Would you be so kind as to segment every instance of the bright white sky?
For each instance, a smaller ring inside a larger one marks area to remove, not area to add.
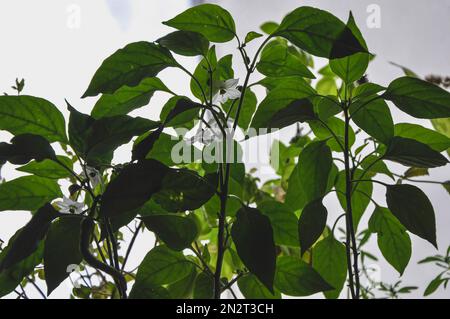
[[[142,40],[152,41],[171,31],[160,22],[168,19],[187,8],[190,0],[72,0],[40,0],[2,0],[0,4],[0,34],[3,42],[0,63],[0,92],[12,92],[10,88],[16,77],[26,79],[25,94],[40,96],[50,100],[66,114],[64,99],[83,112],[89,113],[96,98],[79,99],[103,59],[127,43]],[[328,10],[345,21],[351,8],[371,51],[378,55],[368,72],[371,81],[386,84],[402,73],[387,62],[392,61],[408,66],[423,76],[430,73],[450,75],[450,60],[448,54],[450,47],[450,39],[445,31],[450,30],[450,0],[431,1],[385,0],[370,1],[362,0],[333,1],[291,0],[276,1],[270,0],[223,0],[212,2],[220,4],[230,11],[235,19],[239,35],[243,37],[248,31],[255,30],[262,23],[268,20],[280,21],[284,14],[301,5],[311,5]],[[413,256],[403,278],[405,284],[419,286],[423,289],[410,296],[421,297],[425,283],[429,282],[438,269],[431,267],[416,265],[417,261],[436,252],[430,244],[413,236]],[[437,214],[438,240],[441,254],[450,244],[450,234],[447,230],[450,224],[449,197],[439,185],[421,185],[431,200]],[[29,219],[29,212],[0,212],[0,238],[6,241],[13,233]],[[176,93],[187,95],[187,78],[179,72],[169,69],[161,73],[162,80]],[[157,119],[161,107],[168,97],[162,93],[156,93],[149,105],[131,114]],[[147,233],[138,242],[130,260],[130,266],[136,266],[153,244],[153,238]],[[366,27],[367,5],[374,3],[381,8],[381,28],[373,29]],[[397,281],[398,274],[380,257],[381,280],[388,282]],[[430,179],[450,180],[450,171],[448,167],[433,170]],[[395,122],[413,121],[429,127],[428,121],[417,121],[394,109],[393,114]],[[336,200],[328,199],[330,218],[339,216],[341,209]],[[68,296],[69,285],[62,284],[50,297],[63,298]],[[8,180],[19,176],[6,165],[1,174]],[[234,51],[236,44],[232,43],[218,49],[219,56]],[[192,71],[197,63],[195,59],[179,58]],[[375,197],[378,202],[384,203],[384,191],[376,186]],[[292,129],[282,130],[283,140],[288,141],[293,133]],[[116,161],[128,160],[124,149],[116,154]],[[441,290],[432,297],[448,298],[450,293]],[[80,14],[79,27],[76,20],[71,19],[71,14],[78,10]],[[274,175],[265,169],[261,177],[266,180]],[[9,140],[10,135],[0,131],[0,140]],[[376,244],[374,240],[369,244],[373,251],[377,251]],[[238,68],[237,76],[243,77],[243,68]],[[366,224],[371,208],[361,223]],[[234,64],[238,66],[239,56],[235,56]],[[30,295],[37,297],[30,287]],[[403,168],[395,166],[402,173]]]

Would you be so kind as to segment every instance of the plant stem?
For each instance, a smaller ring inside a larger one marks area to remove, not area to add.
[[[347,227],[346,236],[346,247],[347,255],[350,290],[353,299],[359,299],[360,289],[358,261],[358,255],[355,232],[353,222],[352,201],[351,203],[352,195],[352,177],[350,165],[350,157],[349,136],[350,120],[347,107],[344,111],[345,123],[344,150],[345,173],[346,179],[346,189],[345,193],[346,201],[346,223]],[[353,260],[353,272],[350,257],[350,250],[352,250]]]
[[[226,247],[224,238],[226,223],[226,211],[228,195],[228,189],[230,174],[230,162],[228,159],[226,146],[229,138],[231,141],[238,125],[239,118],[250,77],[254,70],[259,54],[266,43],[270,40],[272,36],[268,36],[263,42],[257,50],[250,66],[248,66],[247,61],[244,56],[244,63],[246,66],[247,71],[241,92],[238,105],[234,119],[233,128],[229,136],[224,134],[225,148],[224,146],[225,165],[221,164],[219,166],[220,194],[220,206],[217,243],[218,251],[215,274],[214,275],[214,299],[220,299],[222,287],[221,282],[221,274],[224,254]],[[240,41],[236,34],[236,38],[240,47]]]

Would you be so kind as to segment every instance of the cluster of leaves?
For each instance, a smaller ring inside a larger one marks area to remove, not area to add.
[[[72,290],[75,298],[219,298],[224,291],[233,291],[235,282],[245,298],[279,298],[283,295],[305,296],[321,292],[328,298],[338,298],[347,280],[351,298],[361,297],[358,241],[355,235],[360,221],[371,201],[376,205],[369,222],[369,233],[376,234],[379,248],[386,260],[402,274],[411,256],[410,232],[437,246],[434,210],[426,195],[416,186],[400,183],[389,184],[372,178],[377,175],[395,176],[385,163],[391,161],[419,170],[443,166],[449,161],[440,153],[450,148],[450,138],[415,124],[393,122],[388,101],[412,117],[432,119],[450,117],[450,93],[432,84],[409,76],[394,80],[387,88],[374,83],[360,83],[372,57],[352,15],[346,24],[328,12],[309,7],[300,7],[288,14],[280,23],[265,23],[262,28],[267,36],[251,30],[241,42],[230,14],[218,5],[204,4],[189,9],[163,24],[178,29],[154,42],[141,41],[129,44],[104,60],[82,97],[100,96],[90,114],[81,113],[67,102],[70,113],[68,125],[57,107],[45,99],[23,95],[0,97],[0,128],[14,135],[11,141],[0,143],[0,162],[21,165],[16,169],[30,174],[0,184],[0,210],[27,210],[32,212],[31,220],[12,237],[0,256],[0,296],[10,293],[42,264],[48,295],[69,276],[68,266],[81,264],[86,285]],[[298,123],[309,125],[315,137],[299,134],[287,146],[279,142],[281,164],[277,169],[278,178],[258,187],[257,179],[246,172],[245,164],[238,161],[176,163],[171,154],[178,142],[168,132],[173,128],[193,128],[198,119],[204,131],[219,130],[220,139],[191,151],[202,154],[211,147],[223,148],[225,152],[239,143],[221,143],[235,138],[233,129],[279,129]],[[214,95],[225,95],[227,81],[234,77],[233,55],[217,58],[215,43],[223,43],[237,39],[239,54],[247,71],[236,100],[213,100]],[[135,271],[126,269],[127,259],[137,236],[144,227],[155,234],[156,242]],[[175,94],[156,76],[165,68],[178,68],[190,77],[191,98]],[[129,116],[130,112],[147,104],[157,90],[171,95],[157,121]],[[328,212],[323,199],[336,194],[344,213],[328,227]],[[112,164],[114,150],[135,138],[130,162]],[[193,73],[177,62],[173,54],[202,58]],[[330,63],[318,72],[321,78],[313,88],[313,56],[326,58]],[[386,188],[386,208],[371,199],[375,183]],[[121,229],[137,221],[133,237],[129,243],[122,240]],[[344,243],[335,237],[335,226],[345,220]],[[264,37],[253,58],[249,58],[247,47]],[[265,87],[265,97],[258,103],[253,86]],[[356,138],[363,130],[368,136],[362,145],[355,145]],[[265,77],[251,85],[251,75],[257,71]],[[60,143],[65,155],[56,155],[53,143]],[[70,180],[69,189],[62,189],[57,181]],[[71,194],[63,203],[53,202],[65,193]],[[122,244],[128,244],[124,258],[119,253]],[[92,285],[93,275],[101,278],[100,284]]]

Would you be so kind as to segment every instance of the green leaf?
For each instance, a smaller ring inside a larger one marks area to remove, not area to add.
[[[248,207],[242,207],[237,214],[236,220],[231,229],[231,235],[235,244],[238,255],[246,267],[273,293],[273,284],[275,272],[276,260],[276,254],[273,233],[269,218],[262,214],[257,209]]]
[[[347,84],[349,84],[358,80],[364,75],[368,66],[370,57],[368,53],[361,53],[361,52],[342,58],[330,60],[330,66],[333,72],[337,75]],[[363,48],[367,51],[367,46],[360,31],[355,22],[352,12],[350,13],[347,24],[347,28],[349,29],[359,42]]]
[[[209,47],[209,41],[203,36],[199,33],[187,31],[175,31],[157,40],[156,42],[170,50],[175,53],[185,56],[196,56],[201,55],[205,56],[207,54]]]
[[[71,143],[80,155],[93,165],[100,163],[107,162],[111,160],[114,150],[121,145],[129,142],[132,137],[140,135],[159,126],[159,123],[139,117],[134,118],[126,115],[119,115],[110,117],[106,117],[95,120],[87,115],[80,113],[69,106],[71,113],[69,124],[69,135]]]
[[[328,214],[326,207],[322,203],[322,198],[318,199],[308,203],[304,208],[302,212],[298,221],[298,233],[302,256],[308,249],[312,247],[315,242],[319,239],[323,232],[325,228]]]
[[[399,136],[405,138],[413,139],[417,141],[427,145],[436,151],[441,152],[446,150],[450,148],[450,138],[433,130],[425,128],[421,126],[416,124],[406,123],[400,123],[395,125],[394,129],[395,131],[395,136]]]
[[[412,77],[402,77],[391,82],[383,96],[386,99],[391,101],[402,111],[414,117],[430,119],[450,117],[450,93],[443,89],[431,83]]]
[[[191,274],[194,264],[180,252],[171,250],[165,246],[161,245],[154,248],[145,256],[138,269],[135,283],[130,294],[130,298],[133,298],[133,295],[139,295],[141,290],[145,289],[147,287],[156,287],[163,285],[171,284],[180,280]]]
[[[433,127],[437,132],[439,132],[447,137],[450,137],[450,118],[442,118],[440,119],[435,119],[431,120]],[[447,149],[447,152],[450,156],[450,149]]]
[[[281,109],[288,107],[292,103],[298,100],[304,99],[315,95],[315,91],[311,87],[306,81],[290,78],[282,81],[279,85],[269,92],[264,100],[259,104],[250,126],[251,127],[257,130],[263,128],[267,128],[273,116],[275,116]]]
[[[47,295],[50,295],[52,291],[60,285],[69,275],[71,271],[71,265],[77,265],[81,263],[83,259],[79,249],[80,237],[80,219],[78,216],[62,217],[51,225],[45,241],[44,256],[44,262],[45,278],[47,286]]]
[[[350,111],[351,117],[354,123],[368,134],[384,144],[388,144],[394,133],[394,125],[390,110],[386,102],[381,99],[374,100],[367,104],[367,103],[364,99],[350,105]]]
[[[229,54],[224,56],[217,62],[217,66],[220,80],[226,81],[226,80],[234,78],[234,71],[232,67],[232,63],[233,55]]]
[[[156,286],[150,285],[140,281],[136,281],[130,293],[129,298],[132,299],[143,299],[147,300],[150,299],[170,299],[171,297],[170,293],[169,293],[168,289],[162,286]]]
[[[130,164],[123,168],[117,177],[109,183],[102,197],[100,208],[100,216],[113,217],[138,208],[145,204],[153,195],[161,189],[163,179],[170,169],[158,161],[152,160],[144,160],[137,163]]]
[[[193,293],[195,281],[197,277],[197,269],[193,267],[191,274],[180,280],[174,283],[167,286],[167,289],[170,295],[170,298],[177,299],[189,299],[193,297]]]
[[[238,279],[237,284],[240,291],[246,299],[281,299],[281,295],[277,290],[272,294],[258,279],[257,277],[252,274],[246,274]]]
[[[368,82],[357,86],[353,91],[353,98],[355,99],[359,99],[366,98],[370,96],[372,96],[386,89],[386,88],[377,84],[372,83]]]
[[[291,256],[282,256],[277,258],[277,267],[275,279],[275,285],[281,293],[291,296],[308,296],[320,292],[334,289],[320,276],[318,272],[301,260]]]
[[[327,188],[329,175],[332,167],[332,158],[331,151],[324,141],[316,141],[318,142],[313,142],[307,145],[300,154],[298,161],[298,170],[297,172],[301,187],[305,193],[305,198],[306,202],[310,202],[316,199],[318,199],[325,195]],[[314,184],[310,182],[314,180]],[[293,185],[289,187],[296,187]]]
[[[247,89],[244,95],[244,100],[241,109],[238,121],[238,125],[244,130],[248,128],[252,118],[257,106],[257,98],[255,94],[251,89],[247,88]],[[233,110],[230,115],[230,118],[235,118],[237,107],[239,100],[232,100],[234,101],[229,100],[223,105],[224,111],[228,112],[233,104],[234,104]]]
[[[428,241],[437,248],[436,237],[435,215],[433,207],[427,196],[418,188],[412,185],[404,184],[400,184],[398,185],[391,185],[387,187],[386,198],[387,204],[390,210],[406,229],[420,237]]]
[[[254,31],[250,31],[250,33],[249,31],[245,37],[244,43],[246,44],[257,38],[259,38],[263,36],[263,35],[259,33]]]
[[[91,96],[95,96],[101,93],[106,93],[111,94],[115,92],[120,88],[125,85],[132,87],[139,85],[144,78],[152,77],[156,76],[159,72],[168,67],[176,67],[177,63],[169,51],[165,48],[153,43],[142,41],[140,42],[130,43],[123,48],[118,50],[106,59],[95,73],[83,97]]]
[[[422,176],[429,175],[429,170],[426,168],[422,168],[410,167],[404,174],[403,173],[404,177],[408,178]]]
[[[296,9],[287,15],[273,35],[284,37],[295,45],[313,55],[330,59],[346,57],[358,52],[367,52],[363,45],[350,29],[344,23],[328,12],[314,8],[304,6]]]
[[[323,97],[319,97],[314,99],[314,110],[318,117],[322,120],[326,120],[329,118],[342,112],[342,109],[337,98],[333,96],[329,95],[331,96]]]
[[[263,23],[260,27],[261,30],[267,34],[271,34],[276,31],[276,30],[279,26],[279,24],[275,22],[271,21],[270,21]]]
[[[370,155],[366,157],[365,156],[364,161],[361,162],[361,167],[369,173],[370,172],[374,174],[372,175],[376,175],[377,173],[384,174],[395,180],[395,179],[392,173],[388,168],[387,166],[378,156],[374,155]]]
[[[0,272],[0,298],[8,294],[14,290],[22,281],[28,275],[34,270],[37,265],[41,263],[43,253],[44,243],[43,241],[40,241],[36,250],[29,256],[23,260],[17,263],[8,269]],[[8,247],[4,247],[6,248],[0,253],[0,264],[8,251]],[[20,229],[12,238],[9,243],[11,243],[20,231]]]
[[[199,111],[203,108],[203,104],[196,103],[185,97],[173,96],[164,107],[160,115],[161,119],[166,127],[175,126],[179,126],[194,121],[198,116]],[[164,110],[165,107],[168,110]]]
[[[56,181],[45,178],[34,176],[23,176],[10,181],[6,182],[0,184],[0,211],[11,210],[23,210],[32,211],[36,210],[45,204],[45,203],[62,196],[59,186]]]
[[[409,236],[406,232],[406,229],[388,209],[383,207],[376,207],[369,221],[369,230],[374,233],[377,233],[378,247],[387,261],[402,275],[411,257],[411,241]]]
[[[41,162],[33,161],[23,166],[17,168],[18,171],[26,172],[42,177],[53,179],[58,179],[67,178],[72,176],[70,172],[64,168],[59,164],[52,160],[47,159]],[[66,156],[56,156],[57,160],[61,162],[66,166],[72,170],[73,163],[71,159]]]
[[[160,191],[157,192],[154,197],[155,202],[168,211],[173,212],[183,212],[187,210],[194,210],[199,208],[205,204],[216,192],[217,180],[217,176],[215,173],[209,174],[204,177],[199,176],[196,172],[186,169],[182,169],[178,170],[171,170],[167,172],[162,181]]]
[[[211,42],[227,42],[233,39],[235,35],[235,24],[233,19],[229,12],[217,5],[211,4],[203,4],[188,9],[174,18],[162,23],[180,30],[197,32],[201,34]]]
[[[212,46],[209,50],[207,56],[203,58],[197,66],[194,72],[194,76],[190,81],[190,88],[193,95],[201,101],[206,102],[205,97],[209,101],[211,93],[211,76],[212,75],[212,79],[213,83],[220,80],[220,75],[217,71],[217,58],[216,53],[215,46]],[[208,73],[211,67],[212,74]],[[214,94],[214,87],[213,89],[213,96]]]
[[[441,274],[435,278],[429,283],[424,292],[424,296],[428,296],[434,293],[441,285],[447,281],[449,280],[444,278],[442,278],[442,274]]]
[[[423,168],[432,168],[446,165],[448,161],[445,157],[438,152],[434,150],[427,145],[412,139],[394,136],[390,142],[383,157],[385,159],[397,162],[406,166],[409,166]]]
[[[359,223],[370,202],[370,197],[372,196],[373,188],[373,183],[369,182],[361,182],[353,184],[353,190],[351,202],[352,204],[352,211],[354,228],[357,229]],[[335,187],[339,192],[337,192],[337,196],[342,208],[346,211],[347,205],[345,195],[346,190],[346,186],[345,171],[340,171],[338,174]],[[357,169],[354,174],[354,180],[359,179],[362,175],[364,171]]]
[[[119,88],[118,90],[111,94],[103,94],[95,105],[91,113],[91,116],[97,119],[104,117],[108,117],[118,115],[125,115],[134,110],[148,104],[155,92],[160,91],[173,94],[159,78],[153,77],[145,78],[136,86],[131,87],[126,85]]]
[[[44,137],[50,142],[56,141],[66,143],[67,139],[65,129],[65,121],[63,116],[59,110],[51,102],[37,97],[20,95],[22,96],[0,96],[0,130],[5,130],[10,132],[11,134],[16,135],[27,133],[39,135]]]
[[[151,145],[152,139],[157,138],[154,142],[153,146],[148,153],[144,156],[148,159],[154,159],[159,161],[169,166],[178,165],[184,161],[191,162],[200,156],[201,151],[191,144],[183,140],[182,137],[173,136],[168,134],[162,133],[157,137],[157,132],[159,131],[155,131],[150,134],[156,134],[151,139],[148,135],[149,140],[145,139],[148,143],[147,147],[142,151],[145,151]],[[143,141],[136,146],[140,146],[145,141]],[[178,158],[176,157],[181,156]]]
[[[274,200],[267,200],[258,204],[258,209],[265,215],[269,218],[272,226],[274,236],[274,240],[275,244],[288,246],[295,247],[299,247],[298,233],[296,225],[297,223],[297,218],[293,212],[285,205],[281,203]]]
[[[309,124],[315,136],[321,140],[328,140],[327,144],[328,144],[332,151],[339,152],[343,152],[341,145],[344,145],[345,129],[345,125],[344,121],[339,118],[335,117],[331,117],[321,123],[320,121],[309,121]],[[355,141],[355,134],[352,128],[349,126],[349,146],[353,145]],[[334,137],[330,132],[329,129],[332,130],[340,143],[340,145],[338,143]],[[328,126],[329,130],[325,127]]]
[[[8,269],[30,256],[37,250],[40,242],[45,236],[49,228],[51,223],[58,215],[58,213],[51,204],[47,203],[45,205],[38,209],[29,222],[18,232],[11,243],[7,246],[7,251],[1,260],[0,268],[0,272]]]
[[[197,277],[195,281],[193,295],[194,299],[213,299],[214,295],[214,278],[209,274],[205,272],[201,272]]]
[[[309,69],[304,65],[299,57],[291,52],[290,49],[285,41],[276,40],[267,44],[262,51],[260,59],[256,69],[261,73],[267,76],[277,77],[290,76],[299,76],[309,78],[315,78]]]
[[[195,221],[191,218],[174,215],[153,215],[144,217],[142,219],[149,230],[153,232],[170,248],[174,250],[180,251],[191,246],[191,243],[194,241],[198,234],[198,229]]]
[[[8,161],[13,164],[24,164],[34,159],[38,162],[40,162],[46,159],[55,160],[56,156],[54,151],[48,141],[41,136],[32,134],[23,134],[15,136],[11,140],[11,144],[5,143],[0,143],[0,162],[4,162]]]
[[[332,233],[325,238],[317,243],[313,248],[313,267],[322,277],[326,281],[336,289],[327,291],[324,292],[325,297],[328,298],[334,299],[338,298],[345,284],[347,276],[347,262],[345,245],[334,238]]]
[[[323,78],[319,80],[316,84],[316,89],[318,94],[325,96],[329,95],[334,96],[338,95],[338,89],[336,81],[333,77],[328,76],[324,76]]]

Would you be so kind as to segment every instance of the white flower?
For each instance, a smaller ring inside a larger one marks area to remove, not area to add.
[[[55,202],[55,206],[56,204],[59,208],[60,213],[72,214],[81,214],[85,205],[82,203],[77,202],[70,199],[71,198],[64,197],[62,202]]]
[[[219,126],[213,117],[204,123],[200,122],[199,126],[196,133],[191,139],[191,143],[199,142],[205,145],[208,145],[215,141],[219,141],[223,140],[223,134]],[[227,123],[228,127],[232,127],[233,122],[230,118]],[[229,133],[229,129],[225,128],[225,132]]]
[[[237,99],[241,96],[241,92],[237,89],[238,79],[231,79],[224,81],[220,81],[216,83],[215,82],[215,86],[218,91],[214,97],[214,99],[213,99],[215,103],[224,103],[229,99],[233,100]]]
[[[92,188],[95,188],[97,185],[102,183],[102,178],[98,170],[92,167],[88,166],[86,166],[82,173],[79,175],[83,178],[88,178],[91,184]]]

